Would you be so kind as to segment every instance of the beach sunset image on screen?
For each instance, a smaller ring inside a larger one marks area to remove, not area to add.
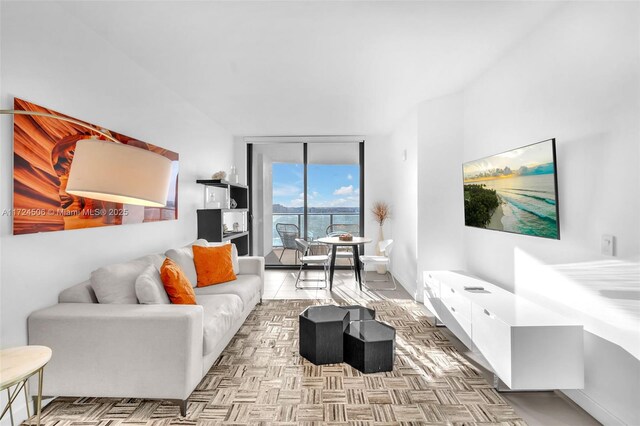
[[[464,188],[465,226],[476,227],[555,239],[559,239],[558,203],[555,152],[555,139],[551,139],[481,159],[463,164]]]

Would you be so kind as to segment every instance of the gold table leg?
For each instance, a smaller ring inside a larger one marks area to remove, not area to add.
[[[14,426],[14,419],[12,405],[22,390],[24,393],[26,405],[27,420],[31,419],[31,414],[29,406],[29,397],[28,382],[29,378],[22,381],[15,384],[15,388],[11,392],[11,386],[6,388],[8,399],[7,403],[2,410],[0,415],[0,419],[3,418],[7,411],[9,411],[11,419],[11,425]],[[41,420],[42,396],[44,366],[37,370],[38,376],[38,391],[35,409],[37,413],[36,422],[37,426],[40,426]]]
[[[30,419],[31,416],[29,407],[30,403],[28,393],[29,395],[28,386],[28,379],[26,379],[23,387],[24,391],[26,408],[27,414],[27,419]]]
[[[17,397],[23,389],[26,383],[26,379],[22,381],[15,384],[13,391],[11,391],[11,387],[6,388],[8,399],[7,403],[4,407],[3,411],[0,415],[1,420],[7,412],[8,410],[10,414],[11,422],[12,426],[14,425],[14,419],[12,407],[13,402],[15,401]]]
[[[41,414],[42,393],[43,381],[43,374],[44,366],[38,370],[38,378],[39,384],[38,388],[37,407],[37,426],[40,426]]]
[[[14,420],[11,402],[12,402],[12,400],[10,390],[11,389],[7,388],[7,392],[8,398],[9,410],[11,422],[11,425],[14,426]]]

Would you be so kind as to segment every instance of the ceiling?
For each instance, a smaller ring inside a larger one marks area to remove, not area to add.
[[[538,25],[558,4],[548,2],[500,1],[458,2],[454,1],[366,2],[357,1],[227,2],[212,1],[102,2],[61,2],[68,12],[89,23],[91,28],[169,88],[236,135],[287,135],[376,134],[388,132],[416,103],[460,90]]]

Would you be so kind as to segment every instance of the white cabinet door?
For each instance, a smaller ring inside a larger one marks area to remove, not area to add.
[[[454,333],[467,348],[473,349],[470,308],[470,302],[459,295],[449,286],[441,282],[440,285],[441,303],[442,307],[441,311],[441,319],[450,331]]]
[[[472,337],[473,343],[487,360],[490,364],[494,371],[507,386],[511,387],[512,381],[512,373],[511,358],[512,352],[511,331],[511,327],[497,318],[492,313],[480,306],[473,304],[472,309],[472,320],[473,326]]]

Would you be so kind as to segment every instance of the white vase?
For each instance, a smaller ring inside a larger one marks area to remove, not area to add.
[[[379,243],[384,240],[383,228],[381,224],[379,227],[378,240],[377,244],[376,242],[375,251],[376,255],[380,256],[384,254],[379,250]],[[384,274],[388,271],[387,270],[385,265],[380,265],[376,266],[376,272],[379,274]]]

